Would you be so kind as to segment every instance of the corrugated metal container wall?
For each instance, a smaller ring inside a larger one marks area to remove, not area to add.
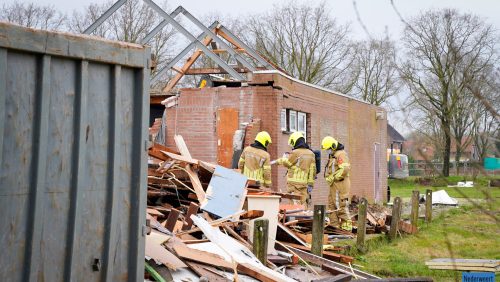
[[[28,29],[0,22],[0,276],[0,281],[138,281],[143,279],[144,255],[143,226],[145,222],[146,186],[146,147],[149,104],[149,48],[138,45],[107,41],[91,37]]]

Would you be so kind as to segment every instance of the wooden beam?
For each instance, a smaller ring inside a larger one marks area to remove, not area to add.
[[[356,236],[357,238],[356,245],[358,250],[362,252],[366,252],[365,244],[366,226],[367,210],[367,206],[368,204],[366,199],[362,198],[359,205],[358,206],[358,215],[357,228],[357,232]]]
[[[228,52],[227,50],[223,49],[213,49],[212,52],[217,53],[224,53]],[[242,48],[234,48],[233,50],[236,52],[243,53],[241,52],[245,52],[246,51]]]
[[[192,56],[190,56],[180,70],[181,72],[177,74],[176,75],[175,77],[171,79],[165,88],[163,88],[162,93],[166,93],[173,89],[175,86],[180,80],[184,75],[185,72],[194,64],[197,59],[201,56],[202,52],[200,49],[196,49]],[[208,46],[212,41],[213,40],[210,36],[206,36],[203,40],[202,43],[203,45]],[[220,29],[216,28],[212,30],[213,33],[218,34],[219,30]]]
[[[411,203],[411,211],[410,220],[412,225],[417,228],[418,227],[419,207],[419,192],[418,190],[414,190],[412,194]]]
[[[312,243],[311,252],[316,255],[322,256],[323,248],[323,237],[325,217],[325,205],[314,205],[313,223],[312,232]]]
[[[396,237],[399,226],[400,217],[401,213],[402,202],[400,197],[396,197],[393,202],[393,207],[391,219],[391,223],[390,227],[389,236],[390,240],[394,240]]]
[[[253,252],[258,259],[264,264],[265,264],[267,260],[268,239],[269,219],[258,219],[253,223],[255,224],[253,236]]]
[[[432,190],[428,189],[426,191],[426,196],[425,207],[426,205],[425,214],[425,219],[427,223],[430,223],[432,220]]]

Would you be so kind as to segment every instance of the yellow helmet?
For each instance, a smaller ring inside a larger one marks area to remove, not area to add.
[[[260,131],[256,136],[255,141],[259,142],[260,143],[264,146],[266,147],[271,143],[272,143],[271,137],[270,137],[269,133],[265,131]]]
[[[336,150],[338,146],[338,141],[332,137],[331,136],[328,136],[324,137],[321,143],[321,146],[322,150],[327,150],[329,149]]]
[[[293,132],[290,136],[288,142],[290,146],[294,147],[296,143],[299,138],[303,138],[304,137],[302,133],[300,132]]]

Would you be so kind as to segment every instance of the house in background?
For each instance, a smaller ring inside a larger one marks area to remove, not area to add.
[[[295,131],[302,131],[313,149],[319,149],[322,138],[329,134],[344,144],[351,160],[352,169],[351,174],[352,194],[365,197],[372,202],[382,202],[386,200],[387,178],[386,148],[387,130],[386,113],[384,109],[336,92],[297,80],[279,71],[258,71],[249,73],[250,81],[243,83],[234,83],[213,87],[181,89],[179,94],[166,110],[166,145],[175,147],[174,134],[183,135],[193,157],[201,160],[218,163],[225,166],[230,166],[233,155],[233,137],[236,130],[246,131],[244,145],[250,144],[258,131],[265,130],[269,132],[273,141],[268,150],[274,160],[290,149],[287,143],[290,134]],[[323,172],[328,156],[323,150],[321,171],[318,177],[312,195],[313,204],[327,204],[329,188],[324,180]],[[274,190],[286,191],[286,169],[280,166],[273,166],[272,180]]]
[[[403,153],[403,143],[405,142],[405,138],[392,126],[388,123],[387,124],[387,148],[389,153],[395,153],[393,154]]]

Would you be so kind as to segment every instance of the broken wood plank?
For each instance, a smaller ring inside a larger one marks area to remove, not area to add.
[[[239,217],[242,219],[253,219],[261,217],[264,215],[264,211],[262,210],[250,210],[244,213]]]
[[[169,214],[165,227],[168,230],[172,232],[173,231],[175,226],[176,226],[177,221],[178,217],[179,219],[180,211],[176,209],[172,209]]]
[[[198,201],[201,203],[205,201],[206,196],[205,192],[196,172],[195,173],[189,165],[187,165],[186,168],[186,172],[187,172],[192,184],[194,190],[196,194]]]
[[[301,198],[301,196],[292,194],[279,192],[268,190],[264,191],[261,189],[251,188],[247,188],[248,192],[252,195],[267,194],[280,196],[283,198],[295,200],[300,200]]]
[[[367,211],[366,219],[369,221],[370,225],[375,226],[379,225],[378,224],[378,222],[372,213],[368,210]]]
[[[372,278],[375,279],[379,279],[381,278],[371,274],[354,268],[350,268],[350,267],[315,255],[299,249],[293,247],[289,247],[290,249],[303,259],[312,263],[316,264],[320,266],[326,265],[334,269],[339,271],[339,273],[349,274],[350,276],[353,272],[356,276],[368,279]]]
[[[441,265],[437,266],[429,266],[428,265],[429,269],[443,270],[453,270],[468,271],[487,272],[498,272],[500,271],[500,267],[493,268],[489,267],[466,266],[455,265],[445,266],[444,266]]]
[[[199,205],[195,203],[191,202],[189,206],[188,210],[185,217],[185,223],[182,229],[183,230],[187,230],[191,229],[193,223],[190,217],[192,215],[197,213],[199,208]]]
[[[169,158],[186,164],[197,165],[199,164],[199,161],[195,159],[181,155],[176,154],[164,151],[160,151],[162,154]]]
[[[245,264],[238,264],[237,269],[237,270],[258,280],[264,282],[274,282],[279,280],[274,280],[274,278],[269,276],[255,268],[255,267],[249,264],[243,263]]]
[[[418,232],[418,228],[410,223],[408,223],[402,220],[400,220],[398,224],[398,229],[405,233],[410,234],[414,234]]]
[[[460,266],[466,266],[489,267],[496,267],[500,266],[500,260],[482,259],[462,259],[442,258],[436,258],[438,259],[433,259],[424,263],[428,266],[434,265],[433,266],[443,265],[444,266],[452,265],[451,266],[455,265]]]
[[[162,216],[163,218],[164,214],[155,209],[151,208],[147,208],[147,213],[154,216]]]
[[[194,261],[227,269],[233,269],[233,264],[227,261],[223,258],[215,254],[203,251],[188,247],[186,245],[176,244],[173,247],[173,249],[178,256],[182,258]]]
[[[206,265],[190,261],[186,261],[186,263],[189,267],[191,269],[199,276],[200,276],[200,281],[202,277],[203,277],[207,279],[206,281],[225,282],[230,282],[231,280],[220,274],[217,274],[211,271],[207,270],[207,266]]]
[[[146,256],[154,259],[162,263],[170,269],[175,270],[183,267],[187,267],[183,262],[170,252],[164,247],[162,245],[163,242],[168,241],[171,237],[167,235],[160,233],[156,231],[152,231],[149,235],[146,236],[145,253]]]
[[[350,256],[345,255],[336,253],[329,251],[323,251],[323,258],[333,261],[337,262],[346,263],[346,264],[354,262],[354,258]],[[280,242],[285,245],[291,247],[305,251],[309,253],[311,253],[311,249],[312,248],[303,246],[296,244]]]
[[[174,140],[177,147],[181,155],[188,158],[192,159],[192,157],[186,144],[182,136],[180,135],[174,135]]]
[[[151,151],[163,151],[172,153],[176,154],[180,154],[179,152],[165,146],[158,143],[153,143],[153,146],[148,150]]]
[[[302,239],[305,242],[309,244],[312,244],[313,240],[313,234],[311,233],[307,234],[303,234],[296,232],[295,231],[295,235]],[[322,244],[324,245],[328,244],[328,236],[329,235],[325,234],[320,235],[322,236],[323,243]]]
[[[336,275],[331,277],[327,277],[313,280],[310,281],[312,282],[346,282],[351,281],[352,277],[352,275],[346,274],[338,274]],[[322,269],[329,271],[327,268],[323,268],[326,265],[322,265]]]
[[[278,272],[271,270],[264,265],[244,246],[234,239],[223,233],[218,229],[211,226],[207,221],[200,217],[193,215],[191,217],[196,225],[201,228],[204,234],[209,239],[231,257],[233,261],[238,262],[238,270],[240,266],[247,269],[253,273],[259,276],[261,281],[276,281],[280,282],[293,281],[292,279]]]
[[[305,242],[292,231],[281,223],[278,222],[278,228],[283,231],[290,237],[300,244],[307,247],[307,243]]]

